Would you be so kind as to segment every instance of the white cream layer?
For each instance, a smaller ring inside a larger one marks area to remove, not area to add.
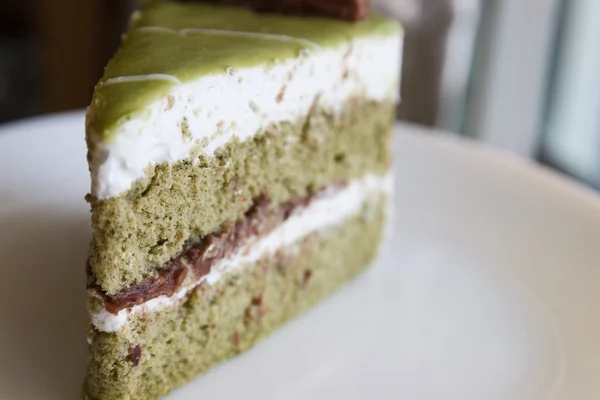
[[[280,226],[265,236],[251,239],[246,243],[233,255],[216,263],[211,269],[210,273],[188,286],[181,289],[171,297],[161,296],[131,308],[122,310],[116,315],[103,310],[91,315],[93,324],[99,331],[112,332],[119,331],[126,323],[130,316],[139,313],[150,313],[176,304],[203,281],[213,286],[226,273],[233,271],[294,244],[311,233],[337,225],[359,212],[364,204],[368,197],[376,193],[383,193],[391,196],[393,177],[391,172],[384,176],[368,175],[360,180],[353,181],[342,189],[327,191],[316,198],[306,207],[297,211]]]
[[[189,83],[175,85],[170,94],[148,106],[142,117],[134,118],[119,125],[112,141],[97,143],[90,164],[92,182],[91,193],[102,200],[126,192],[136,180],[144,176],[145,170],[149,165],[166,162],[174,162],[188,158],[198,142],[205,143],[202,152],[208,156],[235,137],[245,141],[270,124],[297,120],[309,112],[314,102],[318,99],[318,105],[338,113],[350,97],[354,95],[377,101],[397,101],[401,59],[401,36],[395,35],[386,37],[359,38],[336,48],[311,48],[301,52],[297,59],[279,62],[274,65],[240,69],[229,67],[221,74],[202,77]],[[100,84],[123,85],[142,79],[178,79],[158,72],[153,75],[115,78]],[[99,137],[98,132],[88,132],[90,138]]]

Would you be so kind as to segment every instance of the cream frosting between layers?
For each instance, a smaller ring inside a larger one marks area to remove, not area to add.
[[[142,114],[124,122],[118,127],[112,140],[94,143],[90,163],[92,182],[91,194],[102,200],[128,191],[136,180],[143,177],[148,166],[159,163],[180,161],[188,158],[200,142],[202,155],[211,156],[234,138],[246,141],[271,124],[297,120],[307,115],[317,100],[319,107],[339,112],[352,95],[375,101],[397,101],[402,42],[399,34],[385,37],[356,38],[336,48],[308,49],[300,54],[297,59],[279,62],[274,65],[239,69],[227,67],[222,74],[205,76],[189,83],[179,84],[165,97],[149,105]],[[152,75],[113,78],[102,84],[121,85],[141,79],[171,79],[156,72]],[[89,131],[88,136],[92,141],[100,136]]]
[[[223,275],[241,268],[282,249],[293,251],[293,245],[311,233],[329,228],[339,224],[359,212],[369,197],[375,194],[381,193],[391,197],[393,185],[393,176],[391,172],[383,176],[379,176],[370,174],[359,180],[352,181],[342,189],[330,189],[316,197],[309,205],[296,211],[281,225],[265,236],[250,239],[233,255],[220,261],[213,265],[209,273],[199,280],[182,288],[171,297],[160,296],[128,309],[121,310],[117,315],[110,313],[104,309],[91,315],[92,323],[97,330],[107,332],[117,332],[125,326],[130,316],[141,313],[152,313],[168,307],[176,305],[181,301],[203,281],[210,285],[214,285],[221,279]]]

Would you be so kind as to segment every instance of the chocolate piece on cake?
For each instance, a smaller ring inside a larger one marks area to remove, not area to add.
[[[371,0],[215,0],[220,4],[226,5],[245,6],[253,9],[259,11],[273,12],[285,14],[306,15],[322,16],[350,21],[359,21],[367,17],[371,4]],[[190,1],[200,1],[198,0],[187,0]]]
[[[391,186],[391,133],[398,96],[402,30],[397,23],[379,15],[370,15],[357,24],[334,18],[263,13],[243,7],[228,7],[205,3],[151,1],[133,15],[121,47],[106,68],[87,113],[86,130],[92,184],[90,194],[93,234],[88,265],[89,320],[88,337],[90,352],[84,395],[88,399],[153,399],[165,394],[215,365],[247,349],[278,326],[306,310],[367,267],[377,254],[386,220]]]

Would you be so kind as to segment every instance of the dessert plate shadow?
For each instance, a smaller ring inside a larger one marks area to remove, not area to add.
[[[549,399],[595,399],[600,391],[600,312],[600,198],[592,192],[534,164],[439,133],[401,124],[396,131],[396,186],[394,232],[380,258],[371,269],[303,316],[289,323],[247,353],[224,364],[171,394],[170,400],[206,398],[315,399]],[[88,206],[83,199],[89,183],[83,135],[83,114],[78,112],[28,120],[0,128],[0,399],[78,399],[85,370],[85,261],[90,234]]]

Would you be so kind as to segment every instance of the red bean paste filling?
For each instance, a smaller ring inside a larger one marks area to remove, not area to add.
[[[88,284],[88,288],[94,290],[104,301],[105,310],[116,315],[121,310],[142,304],[147,301],[163,295],[169,297],[178,291],[188,274],[192,274],[193,278],[197,281],[210,272],[211,268],[216,262],[229,256],[241,247],[249,238],[267,234],[289,218],[295,211],[306,207],[318,193],[313,193],[303,198],[290,201],[283,204],[278,207],[269,207],[271,202],[267,194],[262,194],[256,198],[241,220],[231,223],[220,231],[205,236],[178,256],[172,259],[151,278],[146,279],[113,295],[108,295],[95,283]],[[94,282],[92,273],[88,262],[88,281]]]

